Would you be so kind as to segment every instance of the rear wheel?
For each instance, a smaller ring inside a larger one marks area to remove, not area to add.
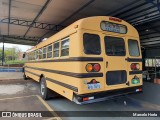
[[[53,91],[48,88],[47,87],[46,81],[44,77],[42,77],[40,83],[40,89],[41,95],[44,100],[48,100],[50,98],[54,98],[58,96],[60,96],[55,92]]]
[[[24,80],[28,80],[28,78],[25,73],[25,68],[23,66],[23,74],[24,72],[23,77]]]
[[[45,100],[49,99],[50,95],[49,97],[49,89],[47,88],[46,81],[44,77],[42,77],[40,83],[40,90],[42,98]]]

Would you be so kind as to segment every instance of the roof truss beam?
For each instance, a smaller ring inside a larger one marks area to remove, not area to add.
[[[160,25],[143,25],[145,26],[141,26],[137,27],[138,32],[142,32],[148,30],[149,31],[150,30],[154,30],[155,28],[159,28],[160,26]],[[141,28],[142,28],[142,29],[141,30]]]
[[[148,19],[152,17],[151,21],[154,20],[154,16],[156,20],[157,18],[157,16],[160,15],[160,9],[159,11],[160,6],[158,1],[160,0],[157,0],[156,4],[154,1],[155,0],[146,0],[146,3],[152,3],[153,5],[153,6],[146,8],[142,10],[140,10],[130,15],[123,17],[122,16],[123,19],[129,17],[140,13],[144,11],[146,11],[155,7],[156,8],[157,6],[158,9],[157,10],[153,10],[149,12],[142,15],[137,16],[133,18],[127,19],[129,21],[134,25],[135,25],[139,24],[137,25],[145,23],[147,20],[148,22]],[[152,14],[155,14],[151,16],[148,16]],[[139,18],[141,19],[138,19]]]
[[[115,15],[122,13],[124,9],[127,9],[125,8],[133,5],[137,3],[138,2],[140,1],[135,1],[137,2],[134,1],[126,5],[126,7],[122,7],[118,9],[117,9],[114,11],[107,14],[106,15],[106,16],[110,15],[111,16],[117,16]],[[118,13],[117,12],[118,10]]]
[[[140,44],[151,42],[160,41],[160,39],[154,39],[154,40],[149,38],[149,39],[139,41],[142,43]]]
[[[35,41],[40,38],[36,37],[29,37],[19,36],[11,35],[13,36],[9,35],[0,35],[0,39],[5,38],[9,38],[18,39],[31,41]]]
[[[132,11],[147,4],[147,2],[142,2],[144,3],[141,3],[138,5],[130,8],[115,15],[115,16],[119,16],[128,12],[128,11]],[[134,3],[136,3],[135,0]],[[132,3],[131,5],[133,5]],[[124,8],[124,7],[123,6],[123,8]]]
[[[145,0],[149,3],[151,3],[158,8],[158,9],[160,13],[160,0]],[[155,2],[154,3],[154,1],[155,1]]]
[[[12,40],[5,39],[5,42],[4,43],[17,44],[24,45],[24,40],[23,42],[21,41],[16,41],[16,43],[14,38],[14,41]],[[30,43],[32,42],[28,43],[30,42],[26,42],[25,45],[33,46],[37,45],[34,43]],[[0,42],[1,42],[1,41],[0,40]]]
[[[156,35],[156,36],[149,37],[141,38],[141,41],[150,39],[155,38],[159,38],[160,36],[160,35]]]
[[[28,29],[24,35],[25,37],[27,35],[31,28],[34,24],[34,23],[40,16],[44,11],[49,3],[50,3],[51,0],[47,0],[39,12],[30,25]]]
[[[150,6],[150,7],[142,9],[129,15],[127,15],[121,18],[124,18],[122,19],[132,20],[134,18],[133,17],[132,16],[139,14],[139,13],[143,13],[143,12],[151,9],[155,7],[156,6]],[[156,12],[157,12],[157,10],[153,10],[155,11],[152,11],[144,15],[139,15],[138,19],[139,18],[143,16]],[[131,17],[133,18],[130,18],[131,19],[126,19],[130,17]]]
[[[140,44],[142,45],[153,45],[160,44],[160,41],[158,40],[156,41],[152,41],[148,42],[150,41],[142,43]]]
[[[37,44],[37,39],[38,39],[40,38],[31,37],[17,36],[2,35],[0,35],[0,42],[3,42],[4,39],[4,43],[20,44],[25,45],[32,45],[33,46]]]
[[[68,17],[59,23],[59,25],[61,25],[68,20],[78,13],[85,8],[95,1],[96,0],[91,0],[77,10],[72,14]],[[52,30],[48,32],[46,32],[43,36],[42,34],[41,39],[38,40],[38,44],[43,38],[44,37],[50,33],[52,32]],[[54,27],[53,29],[55,29]]]
[[[38,22],[34,22],[34,23],[31,21],[19,19],[12,18],[8,19],[10,18],[4,18],[6,19],[2,19],[0,22],[3,23],[11,24],[16,25],[30,27],[31,25],[32,28],[36,28],[40,29],[49,30],[57,31],[62,28],[64,28],[64,26],[52,24]]]
[[[144,47],[160,47],[160,43],[156,44],[152,44],[151,46],[151,44],[145,45],[141,45]]]
[[[142,34],[140,32],[140,37],[143,37],[149,35],[157,34],[157,32],[150,32],[152,33],[148,33]]]
[[[160,18],[160,14],[159,13],[148,17],[143,18],[132,21],[131,24],[135,26],[139,25],[153,21],[157,21],[156,20],[158,21]]]

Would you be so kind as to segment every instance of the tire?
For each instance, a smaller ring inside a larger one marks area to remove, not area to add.
[[[24,72],[23,77],[24,80],[28,80],[28,78],[25,74],[25,68],[23,66],[23,74]]]
[[[44,77],[43,76],[40,80],[40,90],[41,96],[44,100],[48,100],[48,99],[57,97],[60,95],[58,94],[57,93],[53,91],[48,88],[47,87],[46,81]]]
[[[23,78],[24,80],[28,80],[28,78],[25,74],[24,72]]]
[[[40,90],[41,96],[44,100],[48,100],[50,97],[50,91],[47,87],[45,78],[43,76],[40,81]]]

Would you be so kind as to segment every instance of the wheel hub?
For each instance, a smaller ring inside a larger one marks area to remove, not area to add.
[[[45,87],[44,82],[41,82],[41,94],[44,95],[45,89]]]

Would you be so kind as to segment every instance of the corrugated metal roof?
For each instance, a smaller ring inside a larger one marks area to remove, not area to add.
[[[9,43],[14,43],[28,45],[33,45],[37,44],[37,42],[45,37],[49,37],[66,26],[81,18],[92,16],[114,16],[125,20],[135,26],[140,33],[141,43],[142,46],[147,48],[156,47],[160,47],[160,5],[159,0],[122,0],[107,0],[26,0],[0,0],[0,7],[1,8],[0,15],[0,41],[1,43],[4,37],[4,42]]]

